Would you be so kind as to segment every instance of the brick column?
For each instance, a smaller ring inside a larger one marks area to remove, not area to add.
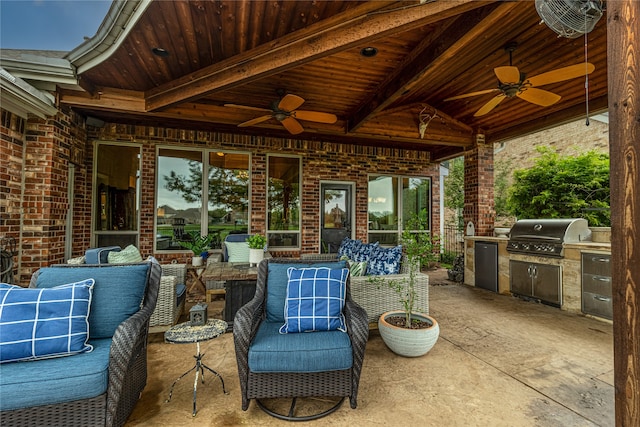
[[[464,188],[464,206],[463,215],[466,226],[470,221],[474,224],[476,236],[490,236],[493,232],[495,218],[494,201],[494,177],[493,148],[492,144],[485,143],[484,135],[478,134],[476,137],[476,143],[473,149],[465,153]]]

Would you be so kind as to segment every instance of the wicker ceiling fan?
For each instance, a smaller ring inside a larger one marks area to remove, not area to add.
[[[498,80],[497,88],[483,90],[450,97],[443,101],[449,101],[498,92],[500,92],[487,102],[475,113],[474,117],[483,116],[491,111],[506,98],[517,97],[531,103],[545,107],[555,104],[561,99],[560,95],[536,87],[540,86],[555,83],[587,75],[594,71],[595,66],[588,62],[576,64],[536,75],[529,78],[516,67],[512,65],[512,52],[517,48],[517,43],[511,42],[504,47],[509,54],[509,66],[494,67],[494,72]]]
[[[331,124],[336,122],[338,118],[334,114],[315,111],[297,110],[305,101],[302,97],[290,94],[285,95],[283,90],[278,90],[278,94],[281,98],[277,101],[272,102],[271,108],[263,108],[232,104],[225,104],[226,107],[230,107],[257,111],[268,112],[268,114],[240,123],[237,127],[246,127],[251,126],[273,119],[278,121],[293,135],[301,133],[305,130],[298,120],[310,121],[313,122]]]

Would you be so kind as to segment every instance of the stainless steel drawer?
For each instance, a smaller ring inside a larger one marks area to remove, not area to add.
[[[612,319],[612,300],[611,296],[605,296],[588,292],[583,292],[582,305],[582,309],[583,313],[597,316],[609,319]]]
[[[596,275],[605,276],[611,276],[611,259],[610,255],[591,253],[582,253],[582,273],[592,274]]]
[[[611,277],[592,274],[583,274],[582,278],[583,282],[583,292],[589,292],[609,297],[612,295],[612,284]]]

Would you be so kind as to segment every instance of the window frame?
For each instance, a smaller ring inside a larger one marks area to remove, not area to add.
[[[302,207],[302,194],[303,172],[303,159],[302,155],[274,153],[268,153],[266,156],[266,179],[265,183],[266,189],[266,219],[265,229],[267,242],[271,242],[271,236],[287,234],[297,234],[297,244],[288,246],[274,246],[269,243],[269,247],[283,252],[290,251],[299,251],[301,247]],[[269,190],[270,180],[269,172],[271,159],[276,158],[288,158],[297,159],[298,163],[298,202],[297,206],[299,218],[297,230],[274,230],[270,229],[270,194]]]
[[[243,155],[247,155],[248,192],[247,211],[248,209],[247,227],[249,231],[251,228],[251,219],[252,205],[251,201],[252,187],[252,152],[241,150],[228,150],[212,148],[200,148],[166,145],[157,145],[155,152],[155,161],[156,169],[155,173],[154,202],[153,253],[174,254],[191,253],[187,248],[176,250],[157,249],[158,227],[158,197],[159,193],[158,188],[160,184],[160,169],[158,165],[161,150],[168,150],[200,153],[200,161],[202,165],[202,180],[201,185],[202,190],[200,210],[200,231],[201,235],[205,235],[209,233],[208,213],[209,197],[208,189],[210,168],[209,159],[210,155],[219,153]]]
[[[404,218],[404,189],[403,184],[404,179],[417,179],[429,181],[429,186],[427,206],[427,223],[424,230],[431,231],[433,210],[433,178],[430,176],[422,176],[391,174],[367,174],[367,221],[369,225],[367,229],[367,238],[370,243],[379,239],[372,238],[372,235],[379,235],[383,234],[392,235],[396,238],[391,245],[395,245],[399,244],[404,228],[407,219]],[[370,210],[370,190],[369,186],[373,179],[378,177],[393,178],[397,178],[395,195],[397,196],[397,200],[394,201],[397,214],[397,229],[393,230],[371,229]],[[389,246],[389,243],[381,243],[381,246]],[[412,232],[418,232],[419,230],[412,230]]]

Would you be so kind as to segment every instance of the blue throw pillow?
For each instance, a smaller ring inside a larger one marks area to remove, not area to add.
[[[285,303],[285,324],[279,329],[280,333],[289,333],[338,330],[346,333],[346,325],[343,313],[346,294],[346,284],[349,272],[348,268],[335,269],[323,268],[298,268],[290,267],[287,272],[289,277],[287,287],[287,293]]]
[[[367,275],[379,275],[398,274],[400,270],[400,266],[402,255],[402,245],[395,246],[397,247],[387,248],[377,246],[372,249],[367,266]]]
[[[353,259],[353,254],[355,250],[362,242],[359,240],[354,240],[346,236],[342,241],[338,250],[338,257],[345,255],[350,259]]]
[[[23,288],[19,286],[0,284],[0,363],[56,357],[69,355],[92,350],[92,346],[87,343],[89,336],[89,326],[88,319],[94,283],[94,279],[87,279],[80,282],[67,284],[45,289],[39,288]]]
[[[361,243],[355,246],[351,260],[358,262],[368,261],[371,255],[372,250],[379,245],[378,241],[373,243]]]

